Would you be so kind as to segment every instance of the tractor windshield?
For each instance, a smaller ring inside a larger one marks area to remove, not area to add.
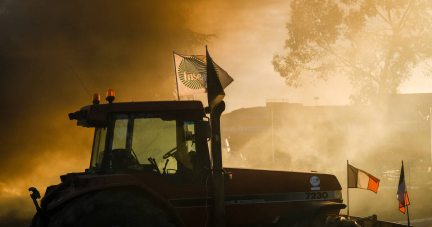
[[[162,118],[161,114],[148,114],[115,115],[111,131],[106,128],[96,128],[93,150],[91,165],[92,168],[100,168],[104,155],[105,150],[110,150],[110,166],[114,171],[135,170],[146,170],[150,169],[162,173],[176,172],[180,165],[184,168],[193,169],[191,158],[195,153],[195,144],[193,143],[195,130],[193,121],[187,121],[183,120]]]

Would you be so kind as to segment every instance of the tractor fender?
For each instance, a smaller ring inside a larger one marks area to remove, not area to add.
[[[321,213],[323,213],[330,210],[337,210],[344,209],[347,207],[346,205],[342,203],[338,203],[329,201],[319,201],[319,202],[311,204],[312,215],[315,216]]]
[[[42,199],[48,213],[54,214],[66,204],[75,199],[89,193],[94,193],[105,190],[114,189],[134,190],[151,199],[163,209],[172,217],[175,224],[180,227],[184,227],[184,224],[179,214],[169,201],[164,198],[133,176],[126,174],[118,174],[114,175],[106,175],[92,178],[84,176],[77,180],[72,178],[57,186],[61,190],[53,190],[45,196],[50,196],[50,201]],[[56,191],[55,195],[52,194]],[[79,185],[81,184],[87,184],[85,185]]]

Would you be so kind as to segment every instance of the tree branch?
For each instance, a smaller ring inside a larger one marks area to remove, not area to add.
[[[375,10],[381,18],[391,26],[393,25],[380,13],[376,7],[374,7]]]
[[[392,28],[393,28],[393,22],[391,16],[390,8],[389,3],[389,1],[386,1],[387,4],[386,5],[388,17],[388,19]]]
[[[410,3],[410,5],[408,7],[405,11],[400,21],[399,20],[399,25],[396,27],[400,30],[401,30],[404,24],[408,17],[411,13],[414,5],[414,0],[412,0]]]
[[[340,60],[342,64],[343,64],[347,67],[349,67],[360,71],[366,76],[370,78],[379,84],[379,80],[373,76],[369,73],[366,72],[362,69],[355,65],[354,65],[348,60],[340,56],[329,46],[327,42],[326,42],[327,50],[328,51],[334,55],[334,56]]]
[[[380,31],[368,31],[370,32],[366,31],[360,31],[361,33],[374,35],[384,37],[389,37],[393,35],[389,35],[377,33]],[[388,29],[391,30],[393,29]]]
[[[343,68],[348,66],[342,65],[338,65],[336,66],[321,66],[316,68],[306,67],[308,66],[304,66],[302,67],[308,70],[314,71],[318,71],[323,69],[326,70],[324,69],[328,69]]]

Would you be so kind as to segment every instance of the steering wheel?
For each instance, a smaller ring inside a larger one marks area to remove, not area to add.
[[[172,149],[165,154],[163,155],[163,159],[166,159],[174,155],[177,151],[177,147],[176,147]]]

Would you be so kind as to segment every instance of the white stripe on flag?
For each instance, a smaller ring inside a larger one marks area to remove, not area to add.
[[[368,189],[369,180],[369,176],[364,172],[362,170],[358,169],[358,178],[357,187],[360,188],[364,189]]]

